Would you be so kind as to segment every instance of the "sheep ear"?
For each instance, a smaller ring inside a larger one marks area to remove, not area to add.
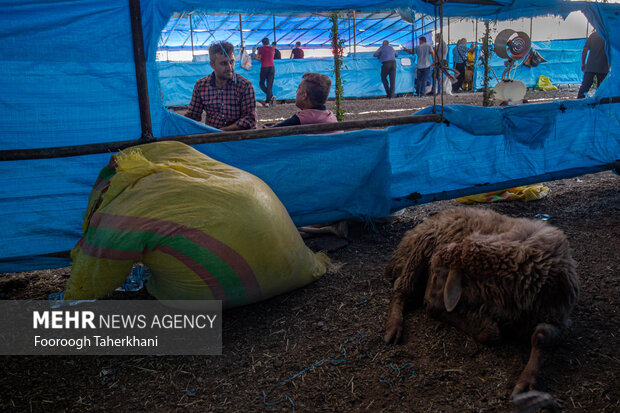
[[[452,312],[457,305],[461,297],[462,293],[462,285],[461,281],[462,277],[460,272],[454,269],[450,269],[445,286],[443,294],[445,307],[448,312]]]

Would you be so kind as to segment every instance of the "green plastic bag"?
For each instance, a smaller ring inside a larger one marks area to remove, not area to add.
[[[552,85],[548,77],[540,74],[536,87],[540,90],[548,91],[552,90],[556,90],[558,89],[556,86]]]

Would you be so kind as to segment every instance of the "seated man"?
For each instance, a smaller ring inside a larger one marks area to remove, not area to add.
[[[323,74],[309,72],[304,74],[301,82],[298,87],[296,97],[296,106],[302,110],[288,119],[287,119],[273,126],[275,127],[288,126],[304,124],[331,123],[337,122],[336,116],[329,110],[325,106],[331,86],[331,81],[329,77]]]
[[[213,73],[197,81],[194,87],[192,98],[185,116],[196,121],[201,122],[202,112],[206,112],[206,124],[225,131],[252,129],[256,128],[256,101],[253,86],[247,79],[235,73],[234,68],[235,64],[234,49],[233,45],[227,42],[216,42],[209,47],[210,66],[214,69]]]

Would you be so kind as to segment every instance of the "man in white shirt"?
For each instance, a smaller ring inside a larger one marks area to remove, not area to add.
[[[422,97],[426,95],[426,83],[430,76],[431,64],[436,61],[436,55],[431,45],[426,42],[426,39],[423,35],[419,40],[420,44],[416,47],[415,51],[417,58],[416,81],[416,94],[418,97]]]

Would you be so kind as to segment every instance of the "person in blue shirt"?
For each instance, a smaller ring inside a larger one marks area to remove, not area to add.
[[[389,41],[384,40],[381,47],[374,53],[374,57],[376,57],[382,62],[381,75],[381,79],[388,99],[393,99],[395,92],[396,57],[398,53],[389,45]],[[388,76],[389,78],[389,84],[388,81]]]
[[[467,56],[468,51],[466,38],[461,38],[458,42],[453,50],[453,55],[454,67],[458,73],[457,82],[453,84],[452,91],[454,93],[458,92],[461,88],[463,84],[465,77],[465,73],[467,61],[468,61]]]

